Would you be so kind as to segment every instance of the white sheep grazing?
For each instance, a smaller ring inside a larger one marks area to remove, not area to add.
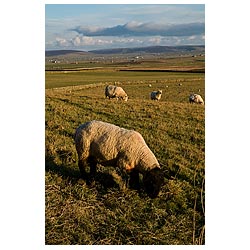
[[[109,85],[105,87],[105,93],[106,99],[108,96],[109,100],[111,98],[121,99],[125,101],[129,100],[128,99],[128,96],[125,91],[124,91],[122,87],[120,87],[112,85]]]
[[[104,166],[113,166],[119,168],[124,173],[129,174],[130,178],[129,182],[130,186],[137,188],[139,187],[139,174],[142,174],[144,187],[146,192],[151,198],[155,198],[159,192],[164,180],[163,173],[155,156],[145,142],[141,134],[133,130],[129,130],[104,122],[94,120],[94,121],[87,122],[81,125],[76,129],[75,138],[75,143],[78,156],[78,164],[82,177],[86,178],[88,175],[85,170],[89,163],[90,169],[90,181],[96,173],[96,167],[98,163]]]
[[[204,105],[204,102],[201,96],[197,94],[191,94],[189,97],[189,101],[190,103],[194,103]]]
[[[158,100],[158,102],[161,98],[162,92],[162,90],[157,90],[159,91],[155,91],[151,92],[151,100]]]

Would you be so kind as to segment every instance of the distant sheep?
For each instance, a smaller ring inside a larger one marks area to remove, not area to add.
[[[197,94],[191,94],[189,97],[189,101],[190,103],[194,103],[204,105],[204,102],[201,96]]]
[[[122,87],[120,87],[112,85],[109,85],[105,87],[105,93],[106,99],[108,96],[109,100],[111,98],[121,99],[125,101],[129,100],[128,99],[128,96],[125,91],[124,91]]]
[[[129,184],[137,188],[139,187],[139,174],[142,174],[143,178],[143,182],[145,190],[149,197],[154,198],[157,196],[164,181],[163,173],[155,156],[149,148],[140,133],[133,130],[129,130],[104,122],[94,120],[94,121],[87,122],[81,125],[76,129],[75,138],[75,143],[78,156],[78,163],[79,169],[83,177],[87,178],[87,174],[85,170],[88,164],[90,167],[90,179],[93,178],[96,172],[96,167],[98,163],[104,166],[112,166],[117,167],[124,173],[129,174],[130,177]]]
[[[157,90],[159,91],[155,91],[151,92],[151,100],[158,100],[158,102],[161,98],[162,94],[162,90]]]

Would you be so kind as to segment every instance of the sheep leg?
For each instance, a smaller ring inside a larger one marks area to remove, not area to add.
[[[122,171],[121,176],[121,177],[123,181],[123,185],[121,186],[123,190],[124,190],[128,189],[129,185],[129,179],[130,177],[128,173],[124,171]]]
[[[129,182],[128,167],[127,169],[128,163],[129,161],[127,156],[123,153],[119,153],[117,161],[117,169],[119,169],[120,174],[122,178],[124,181],[124,188],[125,190],[128,186]]]
[[[94,178],[96,174],[97,163],[96,162],[93,157],[89,157],[88,159],[88,163],[90,167],[89,183],[92,185],[93,183],[94,185]]]
[[[134,189],[138,190],[140,186],[139,185],[139,172],[136,170],[134,169],[130,172],[129,185],[132,189]]]
[[[80,171],[81,176],[83,179],[87,179],[87,174],[85,168],[86,170],[87,162],[83,160],[79,160],[78,162],[78,166]]]

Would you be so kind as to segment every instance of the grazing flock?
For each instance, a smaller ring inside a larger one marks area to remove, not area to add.
[[[81,174],[88,184],[92,184],[96,173],[97,164],[101,164],[103,166],[113,166],[119,168],[125,180],[126,185],[139,190],[139,174],[141,174],[143,179],[143,186],[145,191],[150,198],[156,198],[164,182],[163,172],[157,159],[144,140],[141,134],[133,130],[125,129],[109,123],[94,120],[85,123],[81,125],[76,129],[74,137],[75,145],[78,157],[78,166]],[[105,86],[105,94],[106,98],[127,101],[129,97],[122,87],[111,85]],[[197,94],[191,94],[189,97],[189,102],[192,103],[204,105],[204,102],[201,96]],[[162,90],[157,90],[150,93],[151,100],[160,101],[162,94]],[[85,172],[88,165],[91,168],[89,173]]]
[[[118,100],[122,100],[126,101],[128,100],[128,96],[127,94],[122,87],[117,86],[113,85],[107,85],[105,88],[105,97],[111,99],[111,98],[115,98]],[[189,102],[192,103],[204,105],[204,102],[201,96],[201,95],[196,94],[192,93],[189,97]],[[150,94],[151,101],[152,100],[160,101],[162,94],[162,90],[158,90],[156,91],[152,91]],[[149,87],[152,87],[151,83],[150,85],[149,83]],[[183,84],[179,85],[180,86]],[[166,87],[168,87],[167,85]]]

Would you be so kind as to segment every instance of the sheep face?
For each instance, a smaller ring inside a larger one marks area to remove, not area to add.
[[[143,182],[145,189],[146,192],[150,198],[156,198],[160,191],[160,189],[164,181],[163,173],[161,169],[159,168],[155,168],[147,172],[143,178]]]
[[[128,101],[128,96],[127,95],[123,97],[124,102],[125,101]]]
[[[161,98],[162,92],[162,90],[157,90],[159,91],[155,91],[151,92],[151,100],[158,100],[158,102]]]

